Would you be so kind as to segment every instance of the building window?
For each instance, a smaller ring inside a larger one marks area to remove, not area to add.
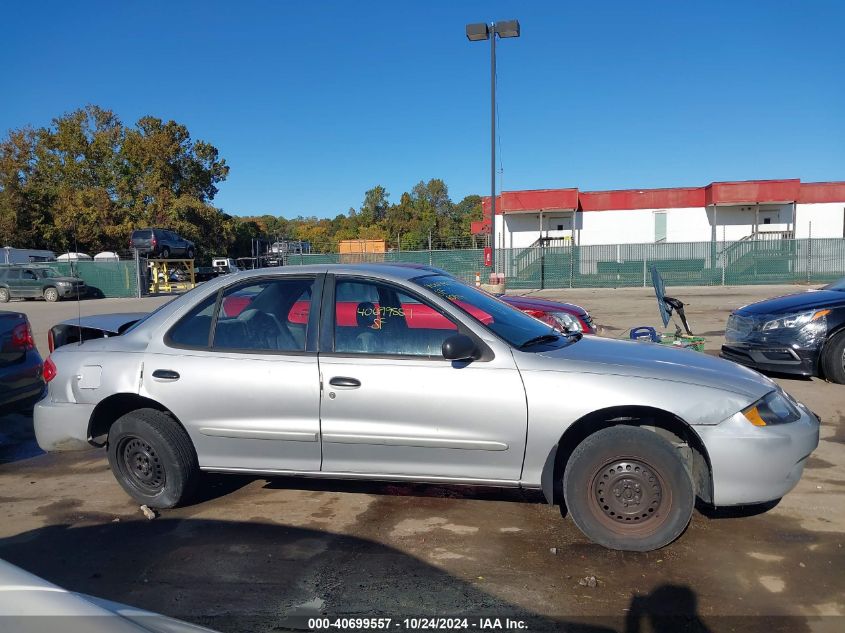
[[[667,214],[664,210],[660,212],[654,212],[655,243],[661,243],[666,241],[667,237]]]

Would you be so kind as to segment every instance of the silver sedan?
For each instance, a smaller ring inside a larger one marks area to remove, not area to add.
[[[151,507],[166,508],[188,503],[204,471],[476,484],[541,489],[548,502],[565,505],[576,525],[592,540],[611,548],[644,551],[662,547],[678,537],[689,523],[696,498],[717,506],[768,502],[794,488],[819,437],[818,418],[762,375],[733,363],[695,352],[657,345],[561,333],[489,295],[437,271],[373,264],[308,266],[258,270],[222,277],[200,286],[140,320],[121,335],[58,348],[44,364],[49,393],[35,408],[35,430],[40,446],[49,451],[106,446],[114,476],[130,496]]]

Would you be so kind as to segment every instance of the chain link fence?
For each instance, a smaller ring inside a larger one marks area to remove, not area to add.
[[[655,266],[669,285],[733,285],[795,283],[823,283],[845,276],[845,238],[827,239],[771,240],[743,240],[732,242],[705,242],[539,247],[516,249],[498,249],[497,254],[497,269],[505,274],[508,287],[515,289],[628,287],[650,285],[650,267]],[[361,255],[318,254],[293,256],[288,263],[410,262],[438,267],[466,281],[474,281],[477,272],[485,279],[490,271],[483,263],[483,249],[465,249],[402,251]]]
[[[791,283],[826,283],[845,276],[845,238],[825,239],[763,240],[748,239],[732,242],[705,242],[538,247],[498,250],[496,260],[498,270],[505,274],[510,289],[645,287],[650,285],[650,268],[657,267],[668,285],[701,285],[705,286]],[[414,263],[440,268],[472,284],[478,273],[484,281],[491,271],[484,267],[484,248],[433,249],[429,250],[395,250],[384,253],[349,253],[292,254],[287,259],[287,265],[331,263],[394,262]],[[54,263],[48,264],[63,275],[75,274],[85,281],[94,297],[138,297],[138,276],[135,261],[76,261],[72,263]]]

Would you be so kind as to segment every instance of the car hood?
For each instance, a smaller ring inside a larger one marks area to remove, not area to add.
[[[516,296],[499,295],[499,298],[513,306],[523,309],[536,309],[546,311],[566,311],[581,316],[587,315],[587,311],[578,305],[554,301],[538,298],[531,298]]]
[[[534,353],[516,352],[517,363],[521,370],[571,371],[586,373],[629,376],[703,386],[731,392],[755,401],[777,387],[774,382],[755,371],[734,363],[696,351],[648,342],[619,340],[587,336],[562,348]]]
[[[845,306],[845,292],[832,290],[812,290],[769,299],[741,307],[734,312],[745,315],[773,315],[794,313],[814,309],[841,307]]]

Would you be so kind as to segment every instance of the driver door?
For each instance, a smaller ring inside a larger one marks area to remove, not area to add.
[[[507,352],[469,363],[448,361],[442,357],[441,348],[444,339],[464,330],[457,321],[410,290],[381,280],[339,275],[326,281],[320,352],[323,471],[456,481],[517,482],[521,476],[527,427],[527,409],[523,385],[512,356]]]

